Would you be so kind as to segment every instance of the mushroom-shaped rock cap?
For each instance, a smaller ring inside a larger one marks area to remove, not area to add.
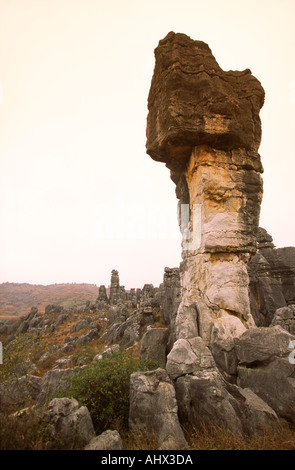
[[[257,151],[261,140],[261,127],[259,112],[264,102],[264,91],[260,83],[251,73],[249,69],[242,71],[223,71],[216,61],[208,45],[203,42],[193,40],[184,34],[170,32],[159,44],[155,51],[155,67],[148,99],[147,138],[147,152],[154,160],[165,162],[167,167],[175,171],[182,171],[191,153],[193,147],[205,144],[217,149],[230,150],[237,148],[243,148],[247,150]]]

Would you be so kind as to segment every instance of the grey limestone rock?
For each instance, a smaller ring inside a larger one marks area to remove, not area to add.
[[[44,420],[52,426],[52,433],[54,437],[57,437],[67,442],[76,447],[81,448],[88,444],[95,434],[93,425],[89,411],[85,406],[79,407],[78,403],[75,399],[61,398],[55,398],[48,404],[46,409],[44,412]]]
[[[0,383],[0,408],[6,408],[10,406],[16,407],[14,406],[20,407],[29,401],[35,401],[38,397],[40,393],[42,384],[42,380],[40,377],[32,375],[25,375],[18,378],[14,378],[4,382]]]
[[[62,369],[52,369],[47,372],[41,380],[40,389],[40,393],[38,394],[37,401],[38,406],[39,406],[46,402],[56,390],[60,389],[65,390],[71,387],[70,379],[77,375],[81,373],[83,366],[82,367],[78,367]]]
[[[167,357],[166,370],[170,378],[174,380],[178,377],[188,374],[193,374],[201,370],[207,370],[215,367],[215,362],[209,349],[205,344],[201,337],[197,337],[189,339],[180,339],[175,342],[173,347]]]
[[[240,337],[235,339],[235,348],[239,364],[243,364],[250,365],[254,363],[261,363],[269,361],[277,356],[282,357],[290,354],[289,344],[294,338],[291,334],[279,326],[272,327],[264,327],[252,328],[244,332]]]
[[[130,402],[129,425],[131,430],[135,432],[139,430],[149,432],[154,432],[158,441],[158,447],[161,449],[185,449],[187,445],[183,432],[178,420],[178,409],[173,385],[164,369],[157,369],[153,371],[133,373],[130,378]]]
[[[242,389],[234,385],[225,382],[217,370],[202,370],[191,375],[186,375],[177,379],[175,384],[177,401],[179,408],[179,414],[181,422],[188,422],[195,425],[218,426],[236,435],[256,433],[262,433],[266,427],[273,429],[278,423],[278,419],[276,413],[260,398],[253,391],[246,389]]]
[[[147,330],[143,336],[141,342],[140,355],[141,359],[151,360],[158,364],[159,367],[165,367],[166,361],[166,350],[168,341],[169,333],[169,328],[156,328],[148,327]]]
[[[121,450],[123,449],[123,445],[121,437],[117,430],[107,430],[98,436],[92,438],[92,439],[89,443],[84,449],[85,450]]]
[[[291,421],[295,423],[295,375],[294,362],[290,360],[292,351],[294,349],[295,337],[279,326],[267,327],[254,328],[247,331],[237,339],[236,344],[237,356],[239,360],[237,385],[244,388],[249,388],[253,391],[261,398],[281,417]]]
[[[295,304],[292,304],[287,307],[284,307],[277,309],[272,320],[271,325],[272,326],[280,325],[278,326],[280,326],[293,335],[295,335]]]
[[[243,324],[240,319],[234,316],[226,315],[216,320],[212,329],[210,341],[210,345],[209,346],[215,361],[221,370],[230,375],[236,375],[237,373],[238,360],[235,345],[235,339],[241,336],[246,330],[246,328]]]

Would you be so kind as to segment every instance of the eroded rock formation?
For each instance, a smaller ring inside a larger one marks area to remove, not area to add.
[[[120,298],[120,293],[121,291],[120,286],[119,275],[117,270],[113,269],[111,273],[111,277],[110,292],[109,300],[111,304],[115,304]]]
[[[180,224],[183,232],[181,275],[182,299],[176,319],[176,337],[181,338],[190,338],[200,335],[208,345],[214,321],[234,314],[247,328],[255,325],[251,313],[248,287],[249,281],[247,266],[250,258],[256,251],[256,238],[262,194],[262,166],[258,152],[261,136],[259,112],[264,102],[264,91],[259,81],[247,70],[240,72],[224,72],[217,63],[208,46],[200,41],[195,41],[185,35],[171,32],[159,44],[155,51],[156,62],[148,99],[147,138],[147,153],[154,159],[165,163],[171,171],[171,177],[176,185],[176,194],[179,199]],[[181,208],[189,207],[189,218],[185,233]]]
[[[263,170],[258,151],[261,135],[259,112],[264,102],[264,91],[259,81],[247,70],[240,72],[225,72],[220,68],[207,45],[183,35],[170,32],[159,44],[155,51],[156,62],[148,99],[147,138],[147,152],[154,160],[166,163],[176,187],[176,195],[179,200],[178,211],[180,228],[182,233],[182,261],[180,268],[181,299],[176,316],[166,314],[170,328],[173,320],[173,345],[167,357],[166,370],[175,387],[180,421],[221,425],[238,434],[260,432],[266,427],[272,427],[280,416],[294,422],[293,404],[295,395],[294,365],[290,361],[290,348],[294,337],[279,326],[264,328],[256,327],[270,324],[276,310],[294,302],[294,281],[292,250],[275,251],[271,238],[266,231],[258,227],[263,188],[261,174]],[[285,322],[291,332],[294,311],[290,308],[287,313],[278,311],[278,325]]]
[[[295,247],[276,248],[271,237],[264,228],[259,228],[257,239],[258,244],[256,253],[252,258],[248,266],[248,270],[250,279],[250,290],[251,312],[257,326],[269,326],[273,319],[276,310],[295,303]]]

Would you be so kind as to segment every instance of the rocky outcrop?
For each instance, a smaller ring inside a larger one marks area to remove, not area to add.
[[[121,437],[118,431],[108,430],[107,430],[98,436],[94,437],[84,449],[85,450],[121,450],[123,449],[123,445]]]
[[[129,425],[130,429],[134,432],[143,432],[154,433],[158,441],[158,448],[163,450],[184,449],[188,446],[178,420],[178,409],[175,397],[175,391],[172,383],[164,369],[157,369],[153,371],[133,373],[130,378],[130,402]]]
[[[272,320],[271,326],[275,326],[278,325],[280,326],[293,335],[295,335],[295,304],[293,304],[288,307],[284,307],[280,308],[276,311]]]
[[[200,371],[193,375],[187,375],[179,378],[176,382],[176,391],[177,401],[179,405],[179,414],[181,422],[189,422],[195,425],[206,425],[208,428],[217,426],[235,435],[256,434],[260,434],[264,432],[266,428],[273,430],[278,423],[278,418],[275,412],[258,396],[249,389],[245,388],[243,389],[225,382],[216,370]]]
[[[148,327],[141,340],[140,357],[141,359],[155,362],[159,367],[165,367],[166,363],[166,357],[167,347],[169,332],[168,328],[156,328]]]
[[[264,92],[258,80],[253,77],[248,69],[242,72],[224,72],[218,65],[207,44],[200,41],[194,41],[184,34],[177,34],[170,32],[159,44],[155,52],[155,68],[148,100],[149,110],[147,125],[147,151],[155,160],[165,162],[169,168],[176,170],[183,169],[191,156],[192,149],[197,145],[208,144],[210,147],[228,149],[244,148],[256,152],[260,143],[261,129],[258,113],[264,101]]]
[[[108,303],[108,299],[109,300],[107,296],[106,287],[103,285],[102,284],[99,288],[99,291],[97,299],[98,302],[104,302]]]
[[[95,434],[94,428],[90,414],[88,410],[85,406],[79,407],[78,400],[66,398],[54,398],[48,405],[43,416],[44,421],[50,425],[53,438],[58,438],[76,448],[82,448],[88,444]]]
[[[33,403],[37,399],[41,392],[42,386],[42,380],[40,377],[32,375],[25,375],[20,377],[15,377],[9,380],[5,381],[0,384],[0,409],[5,410],[16,407],[20,408],[29,403]]]
[[[175,324],[177,312],[181,301],[181,294],[180,275],[179,268],[173,268],[165,267],[164,271],[163,282],[161,289],[161,307],[164,319],[166,324],[168,325],[171,336],[171,345],[176,341],[175,333]]]
[[[119,275],[117,270],[113,269],[111,273],[111,277],[110,292],[109,300],[111,304],[115,304],[120,298],[120,288]]]
[[[262,167],[258,151],[261,135],[259,112],[264,100],[264,91],[258,80],[247,70],[240,72],[225,72],[220,68],[207,45],[200,41],[195,41],[184,35],[170,32],[160,43],[155,51],[156,62],[148,99],[147,138],[147,153],[155,160],[165,162],[176,185],[176,194],[180,201],[179,207],[180,225],[183,234],[182,251],[183,262],[180,269],[182,297],[176,320],[176,334],[178,338],[200,335],[206,342],[210,341],[211,330],[216,319],[228,314],[237,316],[246,327],[253,326],[248,289],[249,280],[247,265],[251,255],[256,252],[256,237],[262,193]]]
[[[237,435],[256,433],[262,433],[265,427],[273,428],[278,421],[277,415],[263,399],[249,389],[244,390],[236,385],[228,383],[217,369],[213,356],[201,337],[189,339],[181,339],[177,340],[172,350],[168,355],[166,369],[170,378],[174,380],[180,420],[185,423],[189,422],[195,425],[219,426]]]
[[[279,326],[265,327],[255,328],[247,331],[236,340],[236,352],[239,363],[237,371],[238,375],[237,383],[241,387],[246,387],[250,388],[270,406],[280,416],[295,423],[295,412],[294,408],[295,398],[295,388],[294,365],[290,359],[291,349],[295,343],[295,337]]]
[[[240,72],[224,72],[219,66],[207,45],[200,41],[195,41],[185,35],[171,32],[159,44],[155,51],[155,67],[148,99],[147,138],[147,152],[154,160],[165,163],[176,186],[179,223],[182,234],[182,261],[180,268],[181,300],[175,315],[174,290],[171,290],[170,312],[164,309],[167,324],[173,327],[174,343],[167,357],[166,370],[175,387],[180,421],[221,426],[237,434],[260,432],[278,422],[278,415],[294,422],[294,366],[290,360],[290,344],[294,344],[290,333],[277,326],[265,329],[261,327],[270,324],[276,310],[295,302],[293,248],[276,249],[266,231],[259,228],[259,216],[262,197],[262,166],[258,152],[261,137],[260,110],[264,102],[264,91],[259,81],[247,70]],[[292,320],[289,311],[278,315],[278,323],[285,314],[289,331]]]
[[[274,246],[272,238],[263,227],[258,229],[258,246],[257,253],[252,258],[248,266],[248,270],[250,279],[250,287],[249,285],[251,304],[251,311],[254,319],[257,326],[269,326],[277,309],[287,306],[295,302],[295,247],[277,248]]]
[[[70,388],[71,384],[70,379],[80,374],[82,370],[83,366],[82,367],[78,367],[62,369],[51,369],[42,377],[40,385],[40,389],[37,397],[37,405],[42,406],[51,397],[54,392],[59,389],[66,390]]]

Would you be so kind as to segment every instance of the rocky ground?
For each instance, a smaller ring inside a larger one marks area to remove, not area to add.
[[[163,283],[158,289],[147,283],[143,289],[126,293],[120,287],[117,270],[112,272],[110,300],[103,285],[99,288],[97,299],[79,308],[49,304],[42,314],[33,306],[28,314],[16,320],[5,319],[0,322],[0,340],[3,345],[3,363],[0,367],[0,404],[2,415],[19,413],[24,408],[38,410],[44,425],[50,426],[52,436],[59,436],[81,448],[94,449],[118,449],[124,447],[119,431],[107,429],[97,435],[89,410],[74,398],[65,397],[51,398],[60,390],[66,390],[70,385],[69,379],[76,377],[96,362],[112,356],[119,350],[129,351],[142,359],[148,359],[155,364],[152,370],[133,372],[130,377],[129,430],[135,433],[143,432],[147,429],[154,433],[156,449],[188,449],[188,442],[183,427],[187,422],[194,426],[201,422],[209,428],[213,424],[239,436],[259,434],[264,427],[273,430],[283,419],[295,424],[295,417],[293,407],[295,393],[290,344],[295,338],[295,305],[281,307],[275,312],[270,326],[239,330],[238,319],[232,316],[226,324],[216,322],[209,346],[199,336],[189,339],[175,339],[175,319],[180,300],[179,268],[165,268]]]

